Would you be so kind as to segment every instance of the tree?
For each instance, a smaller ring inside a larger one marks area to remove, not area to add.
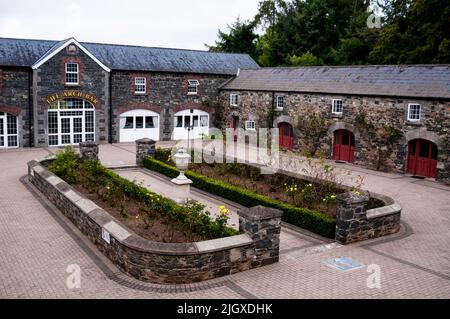
[[[308,51],[308,52],[305,53],[299,56],[294,55],[290,55],[288,59],[289,59],[289,64],[292,66],[318,66],[323,64],[323,61],[322,61],[314,55]]]
[[[228,27],[229,31],[228,33],[219,30],[218,34],[219,40],[216,41],[214,46],[210,46],[206,45],[209,50],[213,52],[247,53],[256,60],[258,59],[258,56],[256,48],[256,42],[258,35],[254,31],[257,25],[253,22],[241,22],[239,18],[238,18],[235,23]]]

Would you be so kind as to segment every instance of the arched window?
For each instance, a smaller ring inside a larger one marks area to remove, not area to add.
[[[49,146],[56,146],[76,144],[87,141],[95,141],[95,110],[92,104],[82,99],[66,99],[54,102],[48,110],[48,142]]]
[[[8,113],[0,112],[0,148],[14,148],[19,146],[18,139],[18,128],[17,117]]]

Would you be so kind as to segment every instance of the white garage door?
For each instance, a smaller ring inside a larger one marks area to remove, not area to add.
[[[176,113],[174,116],[175,123],[174,124],[173,140],[181,140],[201,138],[205,133],[205,135],[209,134],[209,113],[199,110],[193,109],[191,110],[186,110]],[[191,128],[189,134],[187,128]]]
[[[132,110],[124,113],[120,115],[120,142],[133,142],[139,139],[148,138],[157,141],[159,140],[159,115],[155,112],[147,110]]]

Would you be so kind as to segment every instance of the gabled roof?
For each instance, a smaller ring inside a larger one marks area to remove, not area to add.
[[[118,70],[143,71],[214,74],[235,75],[239,68],[254,69],[260,67],[248,54],[213,53],[215,52],[189,50],[119,45],[91,43],[82,43],[78,43],[109,69]],[[0,65],[30,67],[42,61],[56,51],[70,39],[59,41],[12,39],[0,38]]]
[[[35,69],[39,68],[42,65],[69,45],[71,44],[75,44],[76,45],[86,54],[93,60],[101,67],[106,71],[109,72],[111,71],[108,67],[101,62],[90,52],[86,48],[73,38],[68,38],[70,39],[63,40],[59,42],[55,43],[55,45],[46,52],[40,59],[33,64],[32,68]]]
[[[426,98],[441,98],[450,99],[450,65],[401,65],[397,66],[387,65],[379,66],[354,66],[332,67],[307,67],[285,68],[263,68],[256,70],[241,70],[237,77],[222,86],[223,90],[262,91],[316,93],[352,95],[409,97]]]

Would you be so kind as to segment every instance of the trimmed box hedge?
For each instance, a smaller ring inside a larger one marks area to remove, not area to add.
[[[335,238],[336,221],[328,216],[309,209],[296,207],[270,198],[266,196],[255,193],[246,189],[231,185],[196,173],[191,171],[186,171],[185,175],[193,181],[193,186],[197,188],[222,197],[247,207],[251,207],[259,205],[280,209],[284,212],[283,217],[283,221],[310,231],[328,238]],[[148,156],[144,161],[144,166],[148,169],[162,174],[168,177],[173,178],[177,177],[179,173],[178,169],[165,163],[161,162]]]

